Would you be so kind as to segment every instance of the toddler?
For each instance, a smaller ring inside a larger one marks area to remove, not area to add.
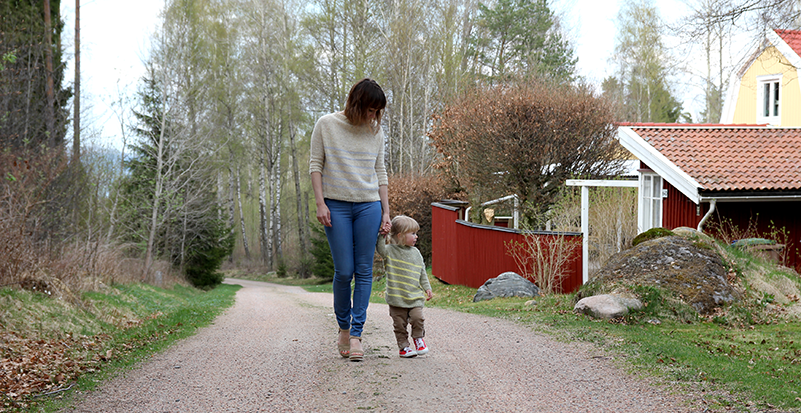
[[[425,332],[424,327],[424,319],[422,309],[426,300],[430,300],[433,296],[422,256],[418,249],[414,246],[417,240],[418,223],[412,218],[401,214],[392,219],[390,231],[387,236],[391,244],[387,244],[383,237],[379,237],[376,250],[385,261],[387,283],[385,300],[389,306],[389,313],[392,319],[400,357],[407,358],[425,354],[429,351],[424,341]],[[409,345],[408,323],[412,328],[412,346]]]

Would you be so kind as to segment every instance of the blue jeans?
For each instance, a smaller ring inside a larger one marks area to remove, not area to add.
[[[325,202],[331,213],[331,227],[324,227],[331,251],[335,270],[333,285],[334,311],[340,329],[349,329],[352,336],[361,337],[372,288],[372,272],[375,247],[381,222],[382,210],[380,201],[359,203],[325,199]],[[355,282],[351,298],[351,282],[354,278]]]

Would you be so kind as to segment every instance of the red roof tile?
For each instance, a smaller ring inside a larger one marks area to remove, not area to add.
[[[688,125],[658,125],[631,125],[632,130],[700,184],[706,190],[724,191],[733,190],[794,190],[801,189],[801,128],[775,128],[732,126]]]
[[[795,30],[774,30],[800,57],[801,55],[801,31]]]

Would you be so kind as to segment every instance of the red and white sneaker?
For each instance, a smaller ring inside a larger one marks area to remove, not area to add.
[[[424,341],[423,338],[417,338],[413,340],[416,348],[416,354],[418,355],[422,355],[427,354],[429,350]]]
[[[403,358],[410,358],[415,357],[419,354],[415,350],[408,346],[403,349],[399,351],[399,356]]]

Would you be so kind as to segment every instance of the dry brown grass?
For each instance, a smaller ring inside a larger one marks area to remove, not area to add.
[[[590,207],[589,212],[590,273],[604,265],[611,256],[631,247],[631,242],[637,234],[637,188],[627,188],[599,187],[590,189],[589,194]],[[572,231],[579,232],[581,228],[581,201],[579,188],[568,188],[559,202],[552,207],[550,212],[545,219],[551,221],[548,229],[556,231]]]

